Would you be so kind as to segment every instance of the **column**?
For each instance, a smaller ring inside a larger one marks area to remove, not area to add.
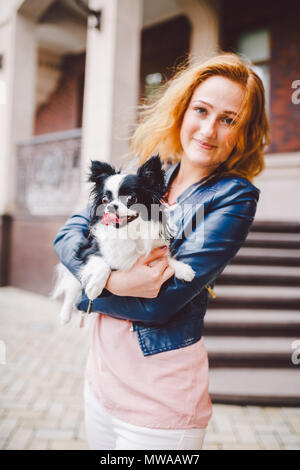
[[[102,9],[101,32],[91,26],[88,30],[83,120],[82,159],[82,184],[81,198],[83,205],[86,201],[87,193],[86,176],[91,159],[98,159],[106,161],[118,166],[121,156],[127,153],[129,149],[128,142],[136,116],[136,109],[138,97],[140,52],[140,37],[142,25],[142,0],[90,0],[89,6],[95,10]],[[89,21],[89,27],[93,22],[93,17]]]
[[[192,25],[191,48],[191,53],[192,57],[202,59],[207,59],[217,53],[219,48],[219,0],[178,0],[183,12],[189,17]]]
[[[0,139],[1,143],[0,174],[0,214],[7,213],[13,213],[15,209],[16,175],[16,143],[31,136],[33,131],[35,98],[35,85],[37,54],[34,22],[30,19],[18,14],[16,10],[11,11],[4,26],[0,30],[3,58],[3,68],[0,72],[0,77],[4,91],[4,100],[0,106]]]

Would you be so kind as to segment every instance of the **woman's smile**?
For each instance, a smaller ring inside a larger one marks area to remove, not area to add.
[[[196,139],[198,138],[193,137],[193,141],[202,148],[209,151],[214,149],[218,147],[202,140]]]

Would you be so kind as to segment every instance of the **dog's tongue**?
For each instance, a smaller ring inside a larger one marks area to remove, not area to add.
[[[116,225],[114,224],[119,223],[119,220],[116,214],[110,213],[105,213],[102,218],[102,223],[106,225]]]

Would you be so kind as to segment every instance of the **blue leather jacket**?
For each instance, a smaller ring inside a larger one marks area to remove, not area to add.
[[[130,320],[137,335],[140,347],[144,356],[191,345],[201,338],[203,327],[203,321],[207,306],[208,296],[206,285],[213,286],[216,279],[244,243],[255,215],[260,191],[245,178],[234,176],[219,176],[211,179],[199,187],[195,184],[189,187],[177,199],[178,209],[184,201],[188,208],[184,213],[184,224],[181,223],[182,211],[174,211],[174,221],[179,229],[171,249],[177,259],[191,265],[196,274],[192,282],[181,281],[173,276],[163,284],[157,297],[152,299],[115,295],[104,289],[101,296],[93,301],[93,311],[100,312],[116,318]],[[55,238],[54,245],[55,252],[62,263],[77,277],[80,262],[75,259],[74,255],[80,242],[87,236],[89,221],[89,205],[85,210],[72,216],[60,230]],[[170,168],[166,173],[167,185],[174,178],[179,168],[180,162]],[[184,228],[192,222],[198,210],[203,214],[186,237]],[[88,299],[83,290],[81,299],[77,305],[78,310],[87,311]]]

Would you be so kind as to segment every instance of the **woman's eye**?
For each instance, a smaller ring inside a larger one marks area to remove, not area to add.
[[[196,112],[201,115],[205,114],[206,113],[206,109],[202,107],[199,107],[195,108]]]
[[[234,120],[231,118],[223,118],[224,123],[229,126],[231,126],[233,124]]]
[[[105,204],[107,204],[109,201],[108,197],[106,196],[105,195],[102,199],[102,203]]]

